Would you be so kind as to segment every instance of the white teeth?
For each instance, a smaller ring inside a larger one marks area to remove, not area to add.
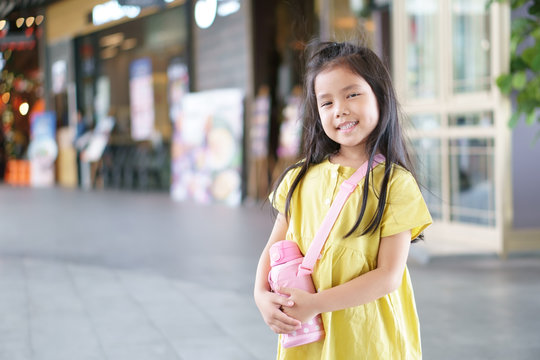
[[[347,130],[355,126],[358,122],[349,122],[351,123],[347,123],[347,124],[340,127],[338,128],[341,130]]]

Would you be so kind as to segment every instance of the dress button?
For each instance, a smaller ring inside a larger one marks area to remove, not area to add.
[[[336,172],[332,172],[331,174],[331,178],[334,179],[338,178],[337,177],[337,173]]]
[[[328,197],[325,201],[326,206],[327,205],[330,205],[331,201],[330,197],[329,199]]]

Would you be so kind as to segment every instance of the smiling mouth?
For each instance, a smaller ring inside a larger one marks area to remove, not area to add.
[[[354,122],[350,122],[344,123],[338,126],[338,130],[347,130],[351,129],[359,123],[358,121],[352,121]]]

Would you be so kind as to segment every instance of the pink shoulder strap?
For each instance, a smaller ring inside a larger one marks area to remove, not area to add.
[[[365,176],[367,172],[368,163],[367,161],[358,168],[352,176],[341,184],[340,189],[312,242],[306,254],[302,263],[299,268],[297,276],[308,275],[312,273],[316,262],[332,228],[343,206],[350,195],[354,191],[358,184]],[[372,168],[385,160],[385,157],[381,154],[376,154],[373,160]]]

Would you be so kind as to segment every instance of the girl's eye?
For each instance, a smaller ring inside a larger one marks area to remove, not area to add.
[[[361,95],[358,93],[353,93],[351,94],[347,97],[352,98]]]
[[[331,105],[331,102],[324,102],[322,103],[321,103],[320,107],[322,108],[323,107]]]

